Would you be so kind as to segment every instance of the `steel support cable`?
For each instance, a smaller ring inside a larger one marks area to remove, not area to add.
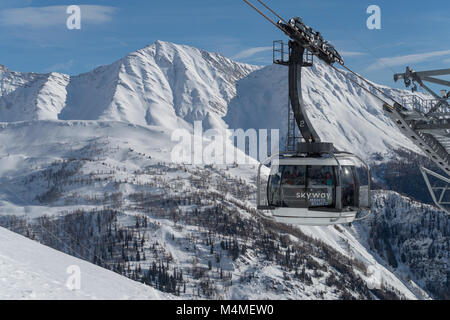
[[[250,6],[256,11],[260,14],[271,23],[284,32],[284,30],[279,27],[278,24],[277,24],[270,18],[260,10],[253,4],[251,2],[247,0],[242,0]]]
[[[342,67],[357,77],[383,95],[395,103],[400,104],[381,90],[372,84],[367,80],[353,71],[342,63]],[[260,10],[253,4],[248,0],[242,0],[246,3],[259,13],[270,22],[278,28],[284,32],[284,30],[277,24]],[[390,104],[383,100],[355,81],[351,79],[346,75],[332,65],[331,65],[334,69],[345,76],[345,77],[353,82],[372,95],[379,99],[385,104],[390,105]],[[288,24],[284,19],[268,6],[261,0],[256,0],[272,13],[283,21]]]
[[[396,104],[401,105],[401,104],[378,88],[363,77],[359,75],[343,64],[341,66],[374,89],[392,101]],[[248,0],[242,0],[246,3],[259,13],[270,22],[278,28],[284,32],[284,30],[277,24],[260,10]],[[388,103],[381,99],[352,79],[351,79],[346,75],[332,65],[331,65],[335,70],[342,74],[347,78],[369,93],[377,98],[390,107],[393,107]],[[286,20],[280,16],[272,9],[261,0],[256,0],[273,14],[287,24]],[[379,63],[384,64],[383,61],[370,51],[367,47],[363,46],[370,54],[374,56]],[[357,42],[362,46],[361,42],[354,38],[352,39]],[[341,28],[335,22],[331,19],[332,22],[339,28]],[[389,69],[393,70],[389,66]]]
[[[364,86],[350,77],[345,73],[341,70],[332,65],[330,65],[333,69],[344,76],[344,77],[352,82],[368,93],[376,98],[382,102],[389,107],[393,107],[390,104],[380,97],[372,92]],[[344,67],[354,74],[359,78],[364,80],[368,84],[372,87],[376,89],[374,85],[369,82],[349,69],[347,67],[343,66]],[[383,93],[386,96],[393,101],[397,102],[392,98]]]
[[[399,103],[393,98],[371,83],[366,79],[355,72],[351,70],[351,69],[344,65],[341,66],[344,68],[352,74],[373,88],[384,96],[392,101],[396,104],[401,105],[400,103]],[[345,74],[340,71],[340,70],[333,66],[332,65],[333,68],[342,74]],[[354,81],[348,77],[345,77],[351,80],[361,86],[360,84],[355,81]],[[378,98],[380,98],[377,96],[369,91],[370,93]],[[385,104],[389,104],[387,102],[381,99]]]
[[[382,58],[378,57],[372,50],[361,41],[357,38],[353,36],[349,35],[347,35],[350,39],[357,43],[360,47],[367,51],[369,54],[373,56],[378,63],[382,65],[386,68],[392,71],[392,73],[397,73],[389,65],[384,62]],[[328,21],[330,21],[339,29],[345,30],[344,29],[344,28],[335,21],[332,16],[328,14],[325,10],[322,10],[321,14],[325,15],[328,19]]]
[[[256,0],[272,13],[285,23],[288,24],[288,22],[279,15],[272,9],[262,1],[260,0]]]

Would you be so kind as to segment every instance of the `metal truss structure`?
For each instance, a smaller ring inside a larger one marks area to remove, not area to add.
[[[411,96],[403,98],[402,105],[395,103],[393,109],[385,107],[391,117],[403,133],[413,141],[431,160],[435,162],[442,171],[448,176],[450,176],[450,107],[449,103],[450,93],[446,90],[441,90],[439,94],[432,90],[426,83],[430,83],[450,87],[450,81],[440,79],[435,77],[450,75],[450,69],[432,70],[428,71],[416,72],[407,66],[405,73],[395,74],[393,79],[396,81],[403,79],[406,87],[412,86],[412,92],[417,91],[418,85],[426,90],[434,98],[429,100],[424,100],[416,96]],[[437,206],[448,213],[450,213],[450,202],[446,200],[446,194],[449,189],[448,186],[450,179],[442,175],[425,168],[421,168],[422,173],[432,198]],[[434,179],[434,183],[431,182],[430,177]]]

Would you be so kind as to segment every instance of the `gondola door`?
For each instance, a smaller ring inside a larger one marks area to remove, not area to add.
[[[342,194],[342,205],[345,209],[345,207],[357,207],[359,202],[357,188],[358,190],[356,175],[354,167],[350,166],[342,166],[341,174]]]

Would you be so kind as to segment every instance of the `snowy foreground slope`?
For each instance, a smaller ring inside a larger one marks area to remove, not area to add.
[[[105,269],[55,250],[0,227],[0,299],[43,299],[48,300],[83,299],[168,299],[170,295],[159,292],[152,288],[128,279]],[[66,285],[70,275],[67,271],[70,266],[78,266],[81,276],[80,289],[71,290]]]
[[[204,128],[280,128],[283,134],[287,109],[285,69],[271,66],[263,68],[236,63],[222,56],[187,47],[159,41],[112,64],[75,77],[54,73],[45,75],[12,72],[0,66],[0,225],[44,244],[165,292],[186,298],[263,299],[399,299],[448,298],[450,287],[448,276],[449,228],[448,217],[433,207],[414,202],[395,193],[382,191],[374,194],[373,219],[347,227],[295,228],[261,221],[255,213],[255,176],[258,163],[253,158],[245,165],[191,165],[175,163],[171,156],[176,143],[171,138],[174,128],[188,128],[196,120],[201,120]],[[383,162],[395,156],[394,149],[417,150],[395,128],[372,99],[324,65],[317,63],[314,68],[304,73],[306,97],[322,138],[335,142],[337,146],[370,159],[377,152]],[[397,97],[407,92],[382,88]],[[231,146],[224,154],[240,153]],[[196,139],[191,142],[208,145],[209,141]],[[333,140],[343,134],[345,139]],[[185,145],[183,150],[193,151]]]

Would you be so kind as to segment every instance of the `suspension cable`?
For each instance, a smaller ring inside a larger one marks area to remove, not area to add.
[[[373,88],[384,96],[386,97],[392,101],[397,104],[400,104],[393,98],[384,92],[380,89],[375,86],[375,85],[371,83],[366,79],[355,72],[351,70],[351,69],[344,65],[341,66],[351,73]],[[333,68],[338,69],[333,66]]]
[[[342,63],[341,66],[356,77],[369,86],[369,88],[372,88],[383,96],[392,101],[396,105],[402,105],[393,98],[384,92],[366,79],[358,74]],[[350,77],[345,73],[334,66],[334,65],[330,64],[331,67],[341,74],[347,79],[354,83],[362,89],[382,102],[389,107],[393,108],[390,103],[380,97],[372,92],[361,84]],[[284,30],[280,28],[281,27],[259,9],[252,3],[248,0],[242,0],[260,14],[271,23],[284,32]],[[261,0],[257,0],[261,5],[281,20],[287,24],[286,20],[285,20],[272,9]]]
[[[336,66],[331,65],[332,68],[336,71],[341,74],[347,79],[358,86],[365,91],[379,100],[384,103],[388,103],[386,101],[378,96],[362,85],[358,82],[353,79],[347,74],[335,67]]]
[[[276,16],[285,23],[288,24],[286,20],[284,19],[279,15],[272,9],[262,1],[261,0],[257,0],[261,5],[262,3],[262,5]]]
[[[341,70],[340,70],[333,65],[330,65],[334,70],[341,74],[347,79],[374,97],[382,102],[383,104],[392,109],[393,108],[390,103],[389,103],[385,100],[372,92],[367,88],[361,84],[357,81],[353,79],[347,74]],[[398,104],[394,99],[385,93],[367,80],[350,69],[344,65],[342,65],[343,67],[358,78],[360,79],[379,92],[389,99]]]
[[[242,0],[250,6],[256,11],[260,14],[271,23],[284,32],[274,21],[270,18],[254,5],[249,1],[247,0]]]

